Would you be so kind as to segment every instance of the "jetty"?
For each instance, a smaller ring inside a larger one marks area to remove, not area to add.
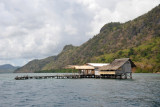
[[[136,65],[130,60],[132,59],[126,58],[122,58],[120,59],[116,59],[111,63],[88,63],[84,65],[69,65],[64,68],[67,69],[72,69],[72,73],[70,74],[66,73],[64,74],[60,74],[51,76],[25,76],[15,77],[16,80],[20,80],[35,79],[45,79],[49,78],[64,79],[72,79],[89,78],[103,78],[120,79],[125,79],[129,78],[132,79],[132,68],[136,67]]]
[[[125,78],[124,77],[123,75],[106,75],[108,76],[102,75],[103,76],[99,75],[94,76],[96,75],[60,75],[46,76],[30,76],[26,75],[28,76],[17,76],[16,75],[15,80],[21,80],[36,79],[77,79],[88,78],[103,79],[127,79]]]

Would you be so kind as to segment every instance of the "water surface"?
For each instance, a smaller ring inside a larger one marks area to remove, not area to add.
[[[160,107],[160,74],[142,74],[138,73],[133,75],[133,80],[105,79],[42,79],[38,80],[34,79],[26,80],[14,80],[14,77],[22,75],[56,75],[51,73],[46,74],[42,73],[40,74],[36,73],[24,74],[0,74],[0,107]]]

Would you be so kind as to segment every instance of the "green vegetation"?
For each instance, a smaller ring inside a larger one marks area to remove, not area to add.
[[[83,64],[90,62],[110,62],[117,58],[130,57],[137,66],[137,70],[134,72],[159,72],[160,70],[160,36],[160,5],[159,5],[147,13],[131,21],[125,22],[127,23],[122,23],[114,22],[104,25],[100,31],[100,33],[94,36],[94,37],[83,44],[81,46],[77,47],[70,45],[65,46],[62,52],[56,56],[52,56],[41,60],[34,60],[30,62],[16,71],[17,72],[28,72],[43,71],[55,69],[61,69],[65,67],[66,65]]]
[[[93,62],[110,62],[117,58],[121,58],[128,57],[134,61],[134,62],[137,66],[137,68],[135,72],[147,73],[156,72],[160,71],[160,46],[159,48],[160,44],[160,39],[159,37],[155,37],[150,40],[145,42],[141,45],[137,47],[121,50],[118,51],[114,53],[106,54],[94,58],[95,61]]]
[[[37,71],[34,73],[70,73],[74,72],[74,73],[78,72],[78,71],[74,69],[75,70],[71,69],[54,69],[50,70],[47,70]]]

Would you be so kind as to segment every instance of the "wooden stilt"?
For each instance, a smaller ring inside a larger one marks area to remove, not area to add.
[[[122,75],[120,75],[120,79],[122,79]]]
[[[127,79],[127,73],[123,74],[125,75],[125,79]]]
[[[130,79],[132,79],[132,73],[130,73]]]

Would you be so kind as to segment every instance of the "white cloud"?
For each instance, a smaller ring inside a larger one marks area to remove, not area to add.
[[[64,31],[70,35],[74,35],[77,34],[77,29],[76,28],[71,26],[72,25],[66,25],[64,30],[66,30]]]
[[[101,27],[105,24],[111,22],[121,22],[123,23],[129,20],[131,20],[147,12],[153,8],[153,7],[157,6],[160,2],[159,0],[88,0],[78,0],[78,2],[87,7],[88,10],[93,14],[93,18],[90,24],[92,31],[87,32],[86,34],[90,35],[94,35],[98,33]]]
[[[16,65],[22,65],[33,59],[38,58],[44,58],[49,56],[58,54],[60,52],[64,45],[68,44],[79,45],[83,43],[93,36],[97,34],[102,26],[107,23],[117,21],[124,22],[135,18],[145,13],[160,3],[160,0],[22,0],[0,0],[0,60],[0,64],[9,63]]]

